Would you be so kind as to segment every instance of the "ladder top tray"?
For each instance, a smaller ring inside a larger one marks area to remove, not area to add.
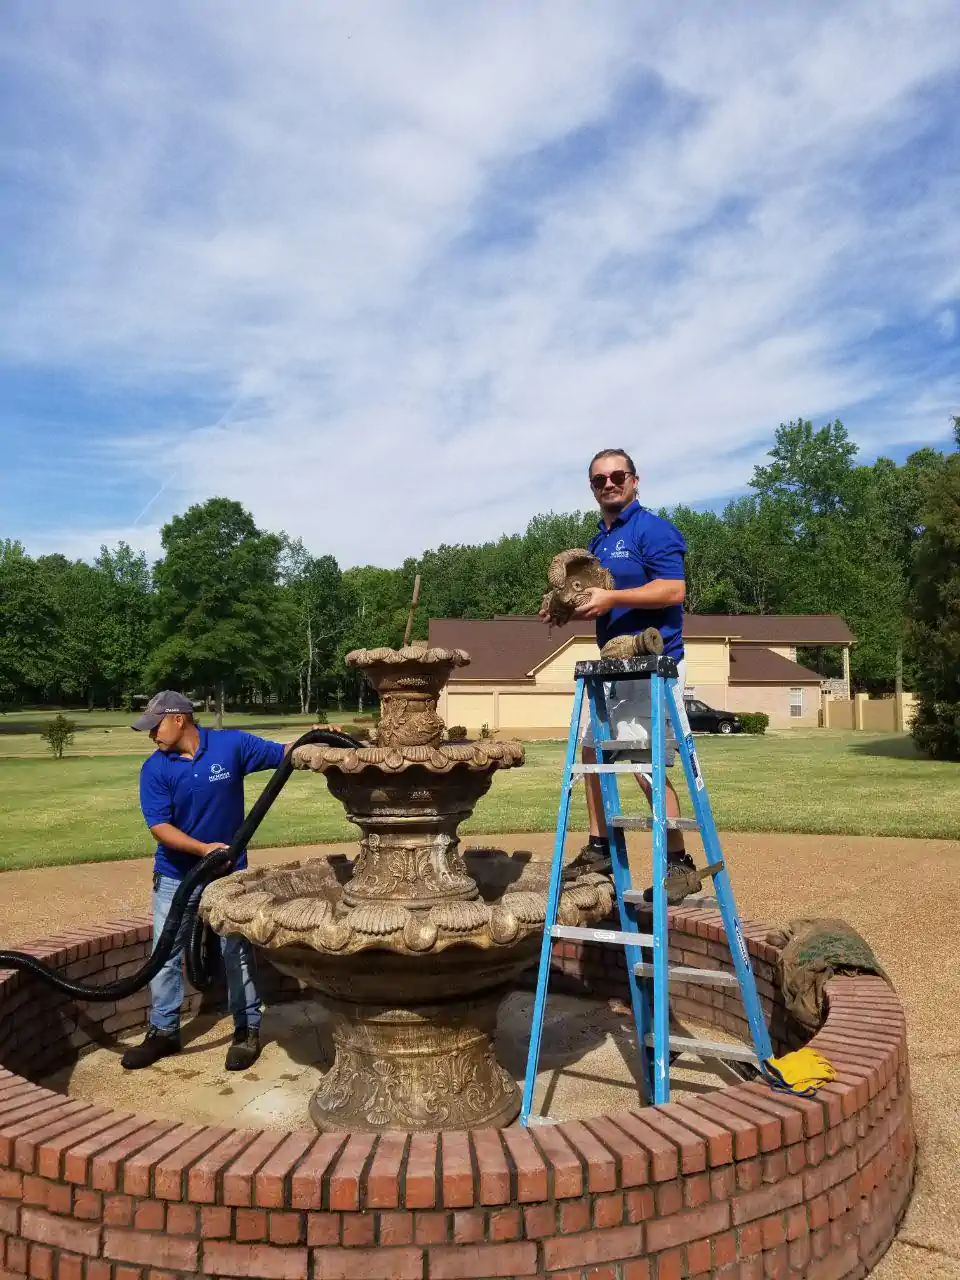
[[[654,674],[667,678],[678,678],[677,664],[674,658],[661,655],[647,655],[629,659],[615,659],[611,658],[592,661],[580,661],[575,664],[574,675],[576,680],[595,678],[610,680],[633,678],[648,678]]]

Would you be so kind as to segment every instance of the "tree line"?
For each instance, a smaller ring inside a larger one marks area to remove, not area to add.
[[[240,503],[216,497],[173,518],[162,530],[162,557],[153,565],[125,544],[103,549],[92,564],[57,554],[31,557],[17,540],[0,541],[0,700],[6,705],[132,705],[137,697],[168,685],[235,706],[279,705],[308,710],[363,702],[364,690],[342,659],[351,648],[402,642],[415,575],[423,580],[414,636],[425,637],[429,617],[484,618],[537,611],[551,558],[563,548],[586,545],[596,528],[596,511],[536,514],[523,532],[478,545],[442,545],[391,569],[363,565],[342,570],[333,555],[310,552],[300,540],[260,529]],[[956,469],[958,455],[922,447],[900,464],[884,457],[865,465],[840,421],[818,428],[803,419],[780,425],[765,464],[754,468],[748,491],[717,513],[681,505],[665,512],[687,538],[688,610],[699,612],[839,613],[857,635],[851,668],[856,688],[888,692],[902,679],[909,689],[918,680],[916,630],[909,624],[917,594],[927,513]]]

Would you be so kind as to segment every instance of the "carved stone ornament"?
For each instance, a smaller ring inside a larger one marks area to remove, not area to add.
[[[564,551],[555,556],[548,569],[547,577],[550,589],[543,599],[543,606],[553,622],[562,625],[570,621],[576,608],[582,603],[588,590],[596,588],[612,591],[614,584],[612,576],[588,550],[578,548]]]
[[[443,743],[436,702],[453,669],[470,661],[465,652],[421,646],[351,652],[346,661],[363,670],[381,695],[382,715],[374,747],[302,746],[293,754],[294,767],[320,773],[362,834],[356,859],[324,859],[232,875],[210,885],[201,899],[201,915],[221,934],[240,934],[269,953],[272,964],[318,992],[333,1014],[335,1060],[310,1107],[318,1126],[368,1129],[466,1127],[508,1124],[519,1111],[519,1092],[495,1058],[493,1043],[497,1006],[519,974],[536,961],[544,928],[549,867],[493,851],[461,854],[457,832],[499,770],[523,765],[524,749],[516,742]],[[558,918],[565,924],[590,923],[611,911],[613,888],[608,877],[590,873],[563,887]]]

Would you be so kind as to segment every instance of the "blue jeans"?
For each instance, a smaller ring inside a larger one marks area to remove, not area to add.
[[[259,1030],[262,1012],[257,982],[257,963],[254,949],[248,940],[234,933],[220,939],[228,992],[228,1007],[237,1029]],[[150,984],[152,1004],[150,1019],[151,1025],[167,1033],[179,1030],[181,1006],[184,1000],[183,950],[190,937],[185,921],[178,934],[174,951]],[[153,930],[154,944],[159,939],[180,882],[170,877],[155,874],[153,898]]]

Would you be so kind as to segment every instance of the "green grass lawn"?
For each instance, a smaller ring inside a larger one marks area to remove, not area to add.
[[[960,766],[920,759],[905,736],[799,731],[758,737],[698,738],[698,747],[720,830],[809,832],[958,838],[960,834]],[[137,794],[138,771],[149,742],[128,730],[129,717],[118,713],[73,714],[83,728],[64,760],[53,761],[38,735],[44,716],[0,716],[0,869],[136,857],[151,853],[151,841],[140,816]],[[469,835],[553,830],[564,747],[560,742],[528,743],[526,767],[499,775],[463,831]],[[318,776],[296,772],[257,834],[254,846],[291,845],[353,839],[356,834]],[[309,719],[229,716],[226,723],[286,741],[303,731]],[[573,829],[584,829],[583,792],[577,789],[572,818]],[[247,781],[248,805],[268,778],[265,774]],[[679,768],[673,773],[683,792]]]

